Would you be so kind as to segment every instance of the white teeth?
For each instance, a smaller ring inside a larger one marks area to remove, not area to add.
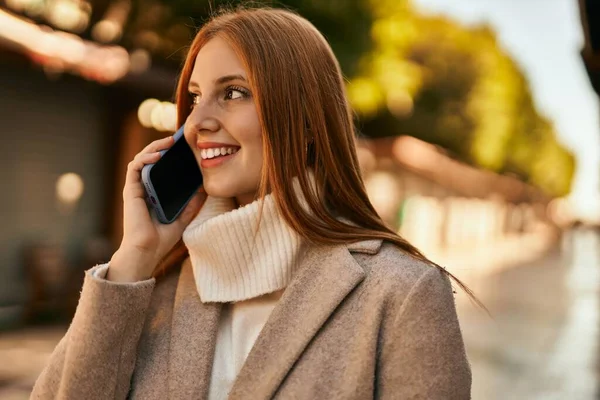
[[[222,155],[227,155],[236,153],[239,150],[236,148],[231,148],[224,147],[220,148],[202,149],[200,153],[202,159],[209,159]]]

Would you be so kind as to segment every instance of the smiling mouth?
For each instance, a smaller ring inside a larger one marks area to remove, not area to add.
[[[232,147],[220,147],[222,148],[201,149],[200,155],[202,160],[208,160],[213,159],[219,157],[223,157],[234,154],[238,152],[240,148]]]
[[[210,151],[205,153],[205,150],[201,151],[205,154],[201,155],[200,165],[202,168],[206,168],[217,167],[227,162],[233,158],[239,152],[239,148],[234,151],[226,152],[216,155],[213,151],[212,157],[210,157]]]

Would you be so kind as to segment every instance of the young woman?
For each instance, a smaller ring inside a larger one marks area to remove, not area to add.
[[[325,38],[306,20],[288,11],[270,9],[234,10],[215,17],[200,30],[190,48],[177,89],[178,119],[185,124],[185,138],[195,153],[205,179],[203,188],[173,225],[161,225],[148,212],[139,176],[143,165],[158,161],[158,151],[172,145],[171,136],[149,144],[128,166],[124,191],[124,238],[109,263],[87,270],[78,308],[70,327],[34,386],[32,398],[105,399],[414,399],[470,399],[471,374],[457,318],[449,273],[432,263],[382,223],[369,201],[359,172],[352,119],[339,66]]]

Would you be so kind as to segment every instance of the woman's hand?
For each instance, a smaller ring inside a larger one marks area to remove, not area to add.
[[[119,248],[111,260],[107,279],[118,281],[136,281],[150,278],[153,271],[160,261],[173,247],[181,238],[184,230],[198,212],[206,199],[206,194],[202,188],[198,191],[173,223],[169,224],[162,224],[156,218],[152,218],[146,202],[146,196],[141,177],[141,171],[145,165],[157,162],[160,158],[159,151],[170,148],[174,142],[174,138],[170,136],[151,143],[139,153],[135,157],[128,165],[123,193],[124,208],[123,225],[123,238]]]

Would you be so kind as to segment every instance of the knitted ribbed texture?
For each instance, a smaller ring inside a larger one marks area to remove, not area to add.
[[[254,242],[253,237],[257,224],[262,200],[257,200],[245,206],[235,209],[234,198],[218,198],[209,196],[199,213],[183,232],[183,240],[189,251],[197,288],[202,302],[231,302],[245,300],[285,288],[291,280],[302,244],[302,238],[289,227],[277,211],[275,201],[270,193],[264,199],[264,208],[260,225]],[[294,178],[294,187],[299,188],[297,178]],[[309,180],[313,177],[309,172]]]

